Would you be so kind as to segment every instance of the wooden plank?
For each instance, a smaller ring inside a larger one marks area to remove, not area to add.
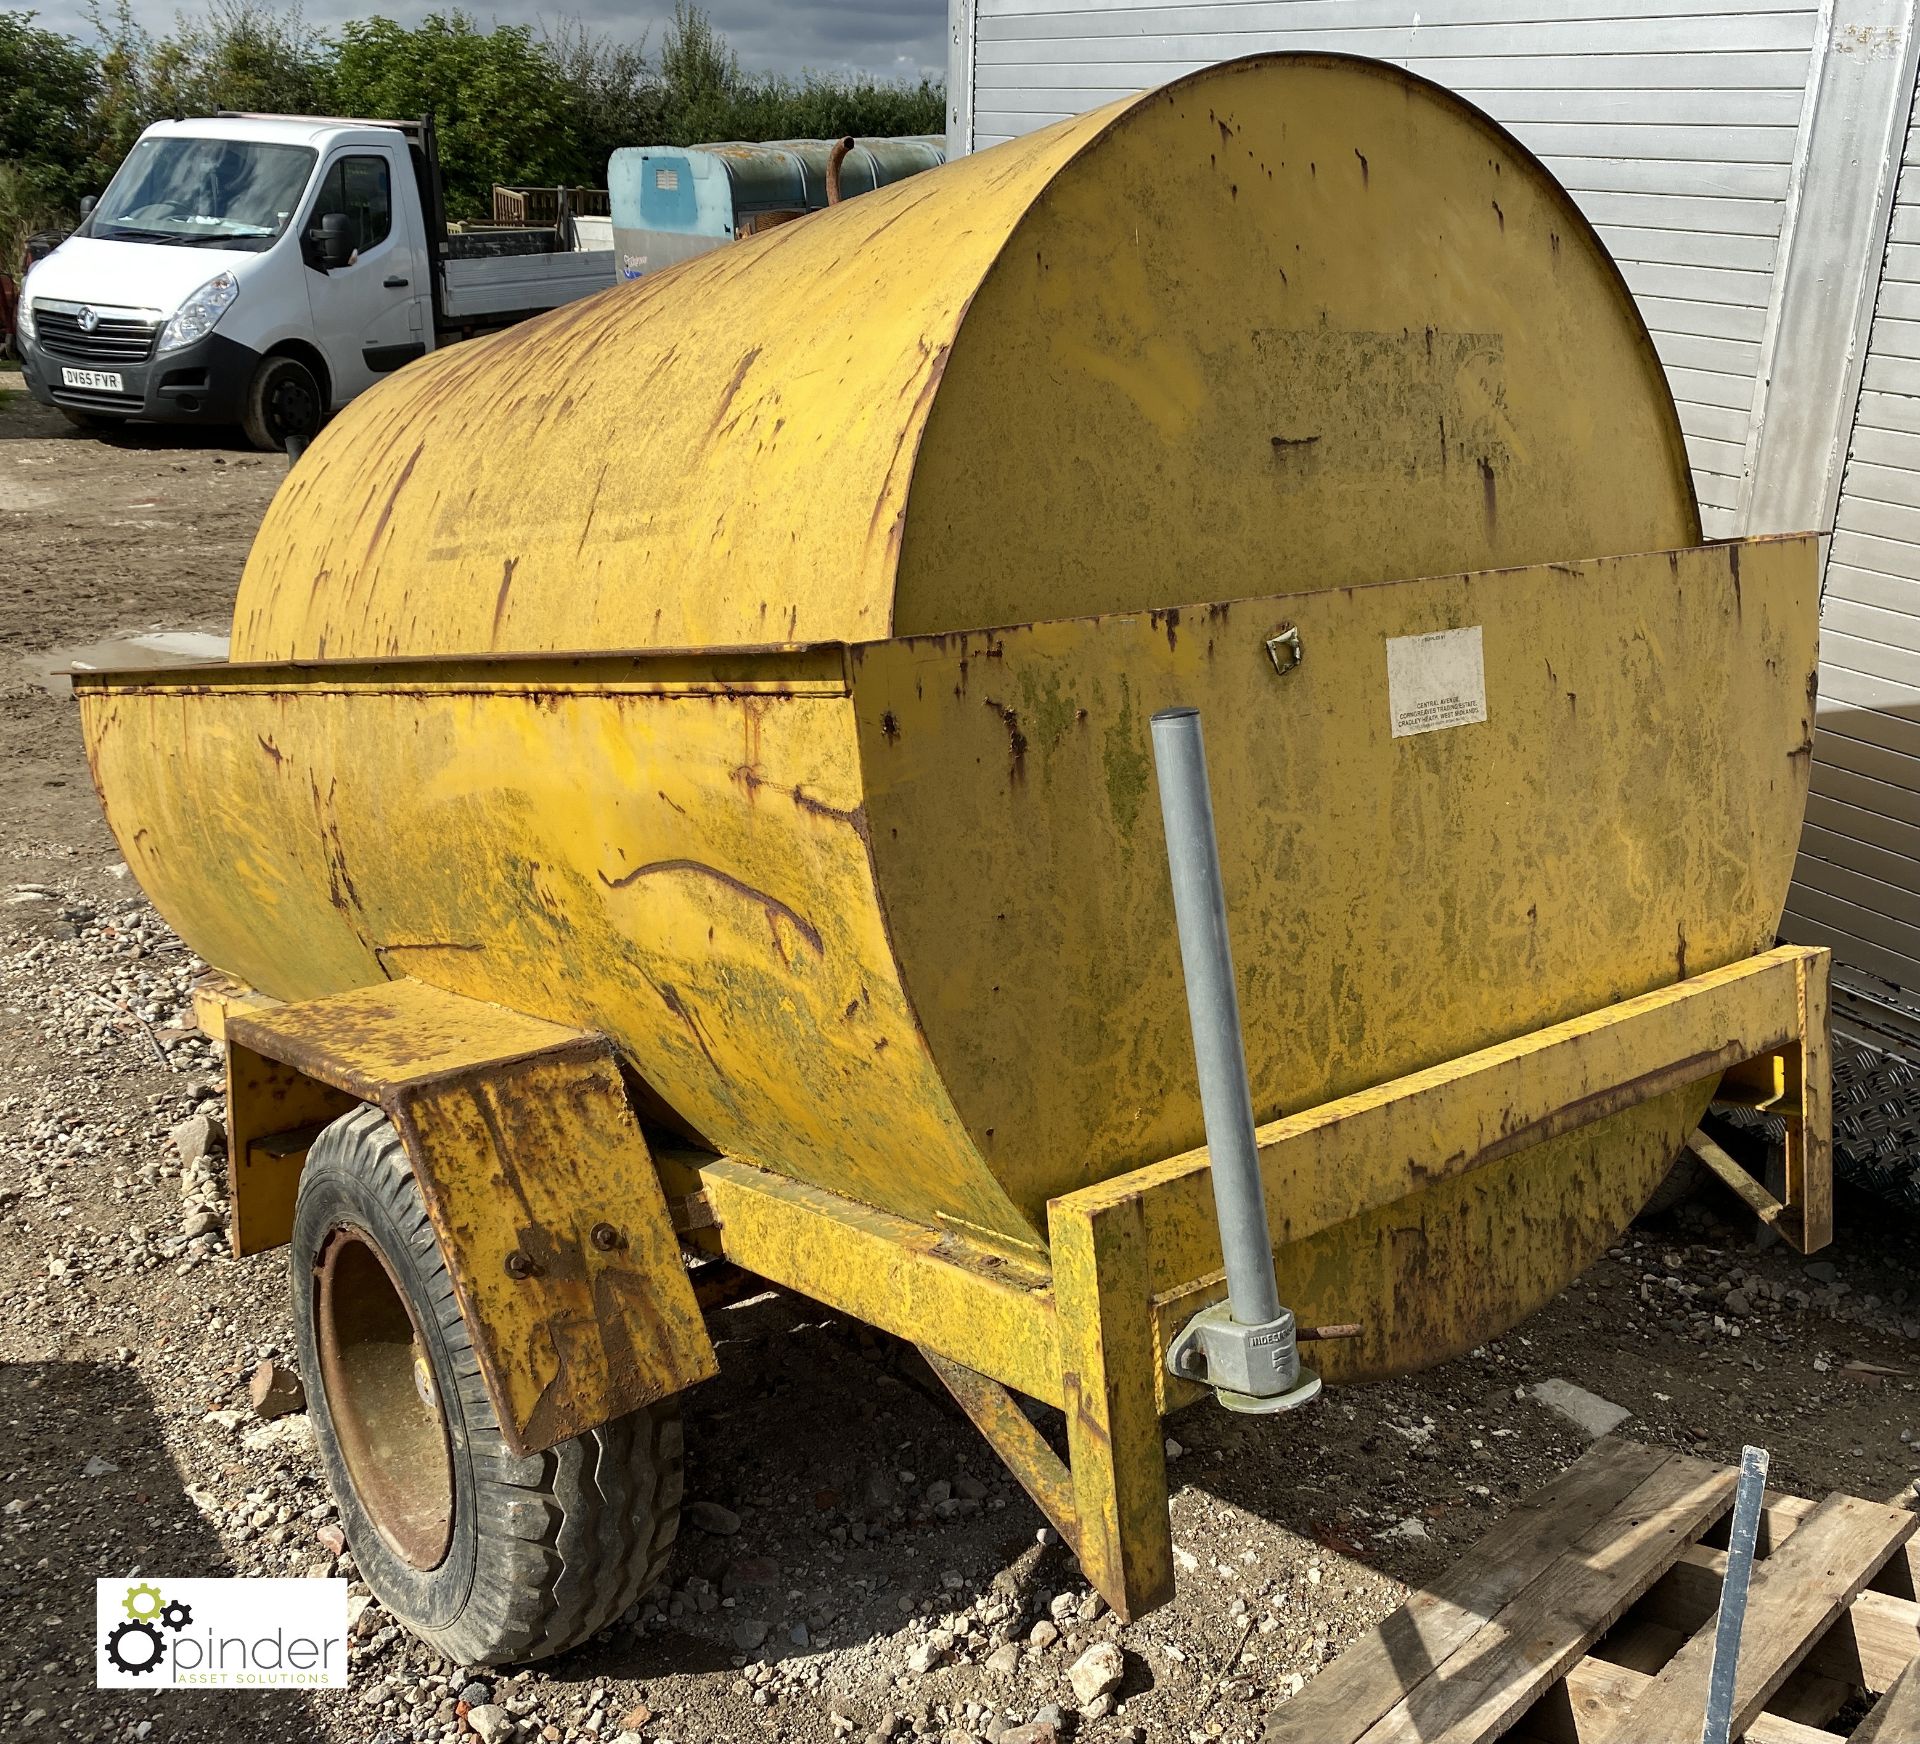
[[[1650,1675],[1588,1655],[1575,1663],[1557,1691],[1539,1703],[1523,1724],[1546,1744],[1597,1744],[1612,1715],[1631,1702],[1654,1681]],[[1837,1734],[1763,1712],[1746,1731],[1744,1744],[1840,1744]]]
[[[1910,1744],[1920,1737],[1920,1661],[1909,1664],[1851,1735],[1849,1744]]]
[[[1550,1744],[1600,1744],[1613,1715],[1636,1699],[1654,1681],[1644,1673],[1589,1655],[1574,1665],[1565,1678],[1569,1725],[1546,1730],[1532,1714],[1525,1721]],[[1777,1713],[1761,1713],[1745,1733],[1745,1744],[1839,1744],[1839,1734],[1786,1719]]]
[[[1884,1689],[1897,1679],[1920,1652],[1920,1603],[1868,1588],[1857,1595],[1845,1613],[1809,1650],[1803,1666],[1821,1677],[1859,1684],[1868,1689]],[[1712,1622],[1718,1602],[1725,1555],[1698,1544],[1686,1550],[1636,1609],[1650,1620],[1688,1634]]]
[[[1810,1727],[1821,1728],[1828,1726],[1859,1694],[1859,1686],[1851,1679],[1834,1679],[1819,1675],[1804,1663],[1792,1673],[1769,1701],[1765,1713]]]
[[[1733,1716],[1733,1735],[1742,1736],[1767,1702],[1883,1564],[1920,1525],[1920,1518],[1890,1506],[1836,1494],[1828,1498],[1773,1555],[1756,1565],[1742,1637]],[[1698,1744],[1713,1653],[1712,1630],[1702,1627],[1643,1692],[1615,1714],[1601,1737],[1602,1744]]]
[[[1486,1744],[1508,1726],[1647,1590],[1683,1547],[1728,1506],[1735,1482],[1732,1471],[1673,1454],[1612,1513],[1592,1528],[1489,1618],[1487,1624],[1418,1681],[1362,1736],[1365,1744]]]
[[[1772,1554],[1804,1519],[1814,1511],[1816,1503],[1802,1498],[1779,1495],[1764,1503],[1755,1554],[1763,1558]],[[1684,1560],[1697,1553],[1709,1554],[1726,1551],[1729,1538],[1730,1516],[1702,1535],[1697,1544],[1682,1555]]]
[[[1529,1497],[1475,1544],[1461,1560],[1358,1641],[1270,1718],[1266,1744],[1352,1744],[1403,1697],[1408,1681],[1455,1654],[1500,1611],[1667,1464],[1669,1454],[1631,1441],[1604,1438],[1551,1485]]]

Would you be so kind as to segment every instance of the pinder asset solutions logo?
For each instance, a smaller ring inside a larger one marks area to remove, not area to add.
[[[103,1688],[345,1688],[347,1684],[347,1581],[333,1579],[200,1578],[96,1581],[97,1686]]]

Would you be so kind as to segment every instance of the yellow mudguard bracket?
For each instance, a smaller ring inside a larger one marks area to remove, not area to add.
[[[606,1040],[405,979],[270,1009],[227,1007],[236,1244],[247,1252],[286,1238],[299,1167],[316,1126],[359,1102],[376,1104],[392,1119],[406,1146],[507,1439],[516,1453],[537,1452],[717,1373],[715,1356],[683,1265],[662,1187]]]

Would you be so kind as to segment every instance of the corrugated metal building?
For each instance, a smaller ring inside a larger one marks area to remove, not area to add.
[[[1915,130],[1916,0],[1745,0],[1426,0],[1191,0],[1168,6],[1113,0],[950,0],[949,154],[984,147],[1208,63],[1274,47],[1360,54],[1397,62],[1463,94],[1520,137],[1572,191],[1621,264],[1670,374],[1709,534],[1832,528],[1823,605],[1822,692],[1810,814],[1783,932],[1836,950],[1836,1030],[1855,1045],[1840,1050],[1837,1129],[1854,1172],[1920,1205],[1920,130]]]

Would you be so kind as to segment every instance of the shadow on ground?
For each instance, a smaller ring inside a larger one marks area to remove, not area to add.
[[[45,1709],[48,1721],[9,1729],[9,1736],[36,1736],[58,1724],[75,1737],[101,1741],[127,1737],[141,1721],[151,1721],[150,1740],[294,1740],[316,1731],[308,1696],[294,1691],[231,1692],[98,1690],[95,1686],[95,1580],[139,1574],[156,1581],[232,1574],[231,1562],[185,1490],[163,1442],[160,1420],[136,1371],[115,1363],[73,1362],[0,1364],[0,1423],[5,1426],[4,1476],[0,1476],[0,1538],[5,1566],[0,1581],[10,1626],[0,1633],[0,1687],[26,1711]],[[115,1466],[115,1471],[85,1476],[90,1458]]]

